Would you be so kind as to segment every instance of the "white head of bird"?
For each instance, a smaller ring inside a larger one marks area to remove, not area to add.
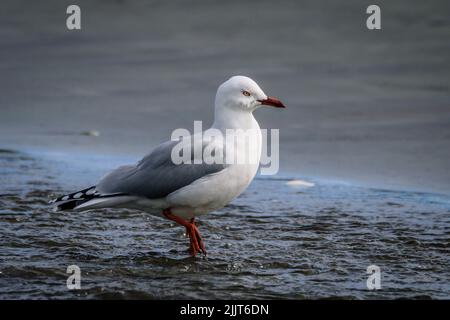
[[[248,77],[242,76],[234,76],[219,86],[216,95],[215,104],[216,108],[224,108],[250,112],[250,113],[262,106],[270,106],[278,108],[285,108],[284,104],[277,98],[267,96],[255,81]]]

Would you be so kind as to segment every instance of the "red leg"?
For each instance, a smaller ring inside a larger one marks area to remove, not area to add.
[[[200,234],[198,228],[195,223],[195,219],[193,217],[190,222],[183,219],[175,215],[171,212],[170,208],[163,210],[163,215],[167,218],[185,227],[187,236],[189,236],[190,242],[190,251],[191,255],[195,257],[200,250],[205,256],[206,254],[205,246]]]
[[[201,236],[198,228],[196,224],[195,223],[195,218],[192,218],[191,221],[191,223],[193,227],[195,234],[195,238],[196,238],[199,249],[200,250],[201,250],[204,255],[206,255],[206,251],[204,243]]]

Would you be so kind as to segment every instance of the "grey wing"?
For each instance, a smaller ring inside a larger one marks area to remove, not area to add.
[[[172,149],[179,141],[169,141],[160,145],[144,158],[136,166],[122,166],[112,172],[100,180],[95,189],[101,193],[121,193],[146,197],[152,199],[162,198],[175,191],[207,175],[221,171],[225,168],[225,164],[207,164],[203,163],[199,164],[174,164],[171,158]],[[205,144],[203,144],[203,149],[205,148]]]

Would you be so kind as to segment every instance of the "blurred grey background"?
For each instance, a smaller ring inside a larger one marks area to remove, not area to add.
[[[18,149],[32,148],[53,151],[132,155],[138,158],[169,137],[173,129],[181,127],[193,130],[193,120],[212,121],[214,96],[218,85],[233,75],[240,74],[254,78],[268,94],[279,97],[289,107],[285,110],[258,110],[255,115],[263,128],[280,128],[281,173],[306,177],[340,181],[376,187],[450,193],[450,1],[376,1],[381,8],[382,31],[371,31],[366,28],[366,9],[372,1],[121,1],[56,1],[2,1],[0,15],[0,147]],[[69,31],[66,27],[66,9],[69,4],[79,4],[82,12],[82,31]],[[99,131],[98,138],[81,134],[89,130]]]

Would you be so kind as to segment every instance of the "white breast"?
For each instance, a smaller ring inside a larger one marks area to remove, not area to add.
[[[191,184],[176,191],[167,196],[166,201],[170,204],[173,213],[186,217],[204,214],[213,210],[216,210],[224,206],[244,191],[254,178],[258,169],[261,153],[261,132],[255,119],[251,131],[247,131],[248,137],[244,137],[248,143],[238,143],[234,144],[236,155],[241,155],[244,153],[251,155],[244,163],[231,164],[223,170],[217,173],[206,176],[196,181]],[[226,145],[227,153],[229,152],[230,145]]]

